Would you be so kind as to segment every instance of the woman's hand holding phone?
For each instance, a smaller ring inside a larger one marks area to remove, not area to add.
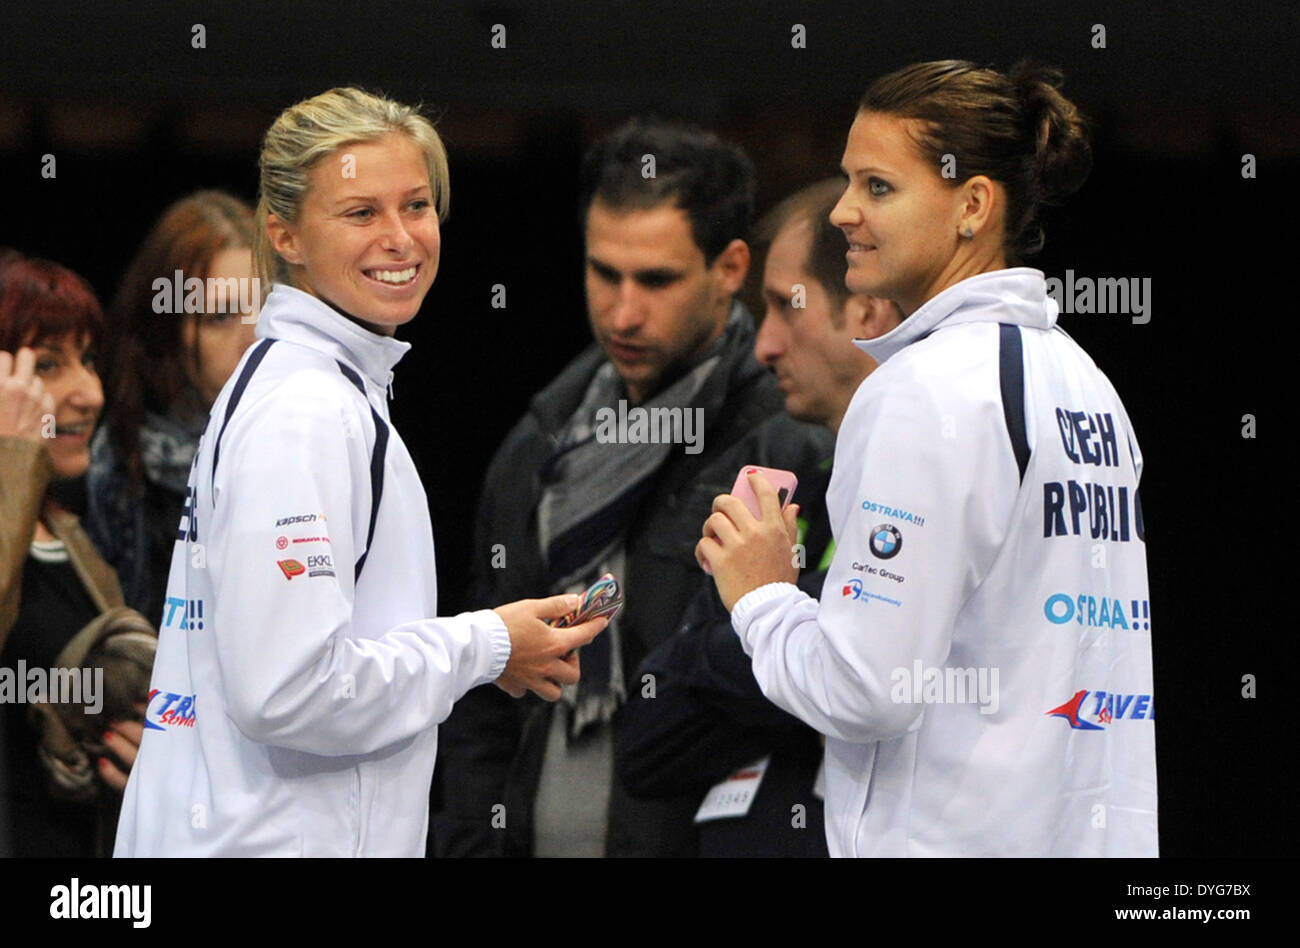
[[[494,611],[503,619],[511,640],[511,654],[505,670],[494,683],[517,699],[530,690],[548,702],[559,700],[562,685],[576,683],[580,676],[578,656],[575,650],[593,640],[608,624],[609,618],[603,615],[573,626],[560,628],[550,624],[576,610],[582,601],[581,596],[569,594],[539,599],[521,600],[496,607]]]
[[[800,573],[794,549],[798,539],[797,519],[799,506],[787,503],[794,486],[788,487],[784,508],[777,486],[757,468],[746,468],[741,471],[757,504],[757,517],[740,497],[731,494],[719,495],[714,500],[713,513],[703,524],[703,537],[696,547],[696,557],[706,571],[712,573],[724,606],[730,611],[738,600],[752,590],[772,582],[796,582]]]
[[[740,468],[730,494],[740,500],[756,520],[762,519],[759,502],[749,479],[751,475],[757,474],[764,478],[776,488],[778,500],[783,511],[792,498],[798,482],[796,475],[789,471],[778,469],[773,469],[752,465]],[[697,559],[705,573],[712,574],[712,569],[708,562],[697,553]]]

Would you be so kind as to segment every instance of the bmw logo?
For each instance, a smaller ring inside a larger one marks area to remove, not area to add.
[[[901,551],[902,541],[901,533],[892,524],[881,524],[872,529],[869,544],[871,551],[878,559],[889,559],[895,556]]]

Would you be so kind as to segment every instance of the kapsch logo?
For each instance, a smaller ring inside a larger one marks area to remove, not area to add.
[[[297,523],[308,523],[318,521],[316,520],[325,521],[324,514],[296,515],[278,519],[275,524],[276,528]]]
[[[307,570],[302,563],[295,559],[286,559],[277,561],[277,565],[281,568],[287,580],[291,580],[296,576],[300,575]]]
[[[1072,729],[1093,731],[1102,730],[1119,720],[1154,720],[1154,708],[1151,694],[1116,694],[1103,691],[1080,690],[1066,703],[1047,712],[1047,716],[1057,716],[1066,719]]]
[[[842,587],[842,597],[850,597],[855,600],[859,599],[862,595],[863,587],[862,581],[856,578],[852,578]]]
[[[168,730],[170,728],[194,728],[196,720],[196,695],[183,695],[179,693],[165,693],[158,689],[152,689],[149,693],[147,699],[144,725],[146,729]]]
[[[881,524],[872,529],[869,543],[870,551],[879,559],[889,559],[895,556],[901,551],[902,541],[901,532],[891,524]]]

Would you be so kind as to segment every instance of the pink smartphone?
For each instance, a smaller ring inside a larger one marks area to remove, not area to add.
[[[760,473],[769,480],[777,490],[778,496],[782,509],[789,503],[797,486],[797,477],[790,471],[747,465],[740,470],[730,493],[734,496],[738,497],[756,519],[762,519],[758,501],[748,480],[749,473]],[[704,572],[711,575],[711,567],[701,558],[699,563]]]
[[[757,498],[748,480],[748,475],[752,473],[761,473],[776,489],[782,510],[789,502],[797,486],[797,478],[791,471],[765,468],[751,465],[741,469],[730,493],[743,502],[756,519],[762,519]]]

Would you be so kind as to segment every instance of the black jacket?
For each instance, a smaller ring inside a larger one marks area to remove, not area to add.
[[[744,463],[806,471],[831,454],[829,433],[782,417],[765,426],[763,421],[783,412],[784,399],[773,377],[753,359],[754,327],[746,312],[743,329],[733,337],[691,406],[702,406],[705,426],[701,453],[671,452],[631,521],[626,535],[624,589],[626,601],[620,622],[628,694],[640,686],[633,676],[641,660],[676,631],[689,603],[708,580],[695,561],[694,550],[715,495],[729,491],[738,470]],[[442,802],[432,821],[430,851],[438,855],[532,855],[532,816],[552,706],[532,697],[516,701],[492,685],[465,694],[440,729],[438,768],[442,783]],[[606,359],[594,343],[533,399],[529,410],[503,442],[488,470],[476,520],[471,607],[485,607],[545,595],[550,585],[538,541],[536,514],[542,486],[540,473],[555,452],[559,433],[578,406],[595,371]],[[699,797],[685,796],[646,801],[630,798],[616,776],[611,790],[608,855],[695,855],[696,845],[691,819]],[[494,551],[505,550],[506,568],[493,568]]]
[[[654,650],[638,669],[637,680],[653,675],[653,697],[643,688],[630,695],[615,748],[616,771],[624,786],[634,795],[655,798],[686,794],[700,803],[708,789],[745,765],[765,756],[771,760],[747,815],[710,821],[699,826],[699,856],[828,856],[823,804],[812,792],[822,755],[822,740],[813,729],[770,702],[760,690],[745,652],[715,588],[702,589],[688,609],[679,632]],[[817,471],[801,472],[794,498],[806,527],[803,538],[807,558],[798,585],[818,599],[827,571],[820,566],[833,540],[824,498],[830,475],[828,462]]]

